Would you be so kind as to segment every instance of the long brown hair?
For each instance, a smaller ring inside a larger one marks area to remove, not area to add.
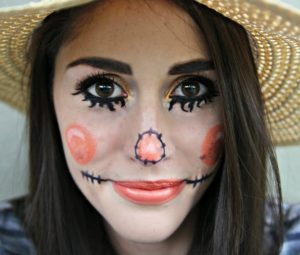
[[[263,254],[263,233],[265,208],[267,201],[274,202],[274,216],[277,223],[276,242],[272,250],[264,253],[269,254],[277,254],[281,243],[281,194],[278,170],[265,120],[263,102],[257,73],[246,31],[241,26],[210,9],[191,0],[175,0],[174,2],[191,16],[205,36],[211,57],[215,65],[221,99],[225,138],[224,153],[218,174],[198,204],[198,222],[193,243],[189,254],[219,254],[230,255],[241,254],[246,255]],[[113,254],[112,246],[105,232],[101,215],[93,208],[76,186],[68,171],[54,109],[52,94],[52,84],[55,58],[61,46],[76,35],[75,21],[95,3],[56,12],[48,16],[35,31],[32,38],[28,56],[31,68],[30,87],[31,92],[28,113],[30,140],[30,192],[28,200],[27,226],[39,254],[45,255],[74,254]],[[273,193],[267,186],[269,177],[272,177]]]

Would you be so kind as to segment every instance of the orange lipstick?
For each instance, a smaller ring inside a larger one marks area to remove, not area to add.
[[[113,182],[113,186],[115,191],[123,198],[134,203],[142,205],[159,205],[167,202],[175,198],[182,190],[184,186],[184,180],[170,180],[148,181],[125,181]]]

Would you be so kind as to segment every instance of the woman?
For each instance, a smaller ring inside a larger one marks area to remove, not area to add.
[[[275,103],[267,98],[272,91],[268,86],[262,96],[260,81],[271,86],[275,75],[271,76],[266,65],[258,65],[259,77],[255,66],[265,51],[267,61],[270,48],[266,47],[239,24],[194,1],[127,1],[100,1],[65,9],[58,2],[50,7],[59,10],[46,17],[30,38],[28,57],[31,69],[30,76],[29,128],[30,136],[30,191],[28,202],[27,226],[39,254],[255,254],[278,254],[282,240],[281,196],[278,171],[269,133],[265,123],[263,96],[267,99],[266,105],[271,111]],[[272,246],[264,246],[264,215],[268,201],[274,218]],[[286,142],[290,139],[299,140],[299,136],[276,132],[274,141]],[[274,178],[274,193],[269,192],[267,185],[270,177]],[[290,72],[286,79],[295,80],[298,74]],[[67,1],[66,6],[77,5],[76,1]],[[46,15],[47,11],[41,7],[37,12]],[[215,5],[213,9],[220,11],[223,5]],[[271,123],[280,118],[279,114],[271,119]],[[239,6],[242,10],[248,6],[245,2]],[[294,98],[294,106],[300,103]]]

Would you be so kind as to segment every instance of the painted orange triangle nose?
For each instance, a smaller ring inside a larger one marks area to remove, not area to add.
[[[162,134],[159,133],[151,129],[149,129],[149,130],[141,134],[139,134],[139,137],[137,142],[135,146],[135,150],[136,158],[137,159],[141,161],[146,165],[147,163],[151,163],[155,164],[161,160],[165,157],[165,145],[162,140]]]
[[[139,143],[137,152],[140,156],[142,160],[152,160],[156,161],[160,159],[161,155],[161,144],[160,142],[155,135],[151,134],[147,134],[149,135],[144,136]]]

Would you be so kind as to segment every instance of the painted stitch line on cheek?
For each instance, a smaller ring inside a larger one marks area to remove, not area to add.
[[[88,170],[81,170],[81,172],[82,178],[89,182],[93,184],[101,184],[104,182],[116,182],[115,180],[108,178],[103,178],[100,174],[96,175],[92,172]],[[187,178],[181,180],[179,179],[174,182],[180,183],[178,182],[184,182],[188,185],[191,185],[194,189],[199,183],[199,185],[203,183],[212,177],[215,173],[215,171],[200,176],[196,176],[192,179]],[[133,181],[116,181],[119,183],[127,184],[125,183],[131,184],[135,183],[136,188],[143,189],[153,189],[153,190],[157,188],[157,184],[154,182],[144,181],[146,182],[140,181],[135,182]],[[161,183],[163,182],[158,182]]]
[[[200,159],[208,166],[213,166],[216,162],[219,156],[220,151],[223,144],[223,126],[220,124],[211,128],[208,132],[204,139],[204,141],[201,147],[201,154]]]
[[[96,143],[91,134],[87,129],[77,124],[72,124],[74,125],[69,126],[66,131],[65,134],[67,142],[68,147],[73,157],[79,164],[84,165],[90,162],[93,158],[95,154],[96,150]]]
[[[216,173],[214,171],[208,174],[205,174],[199,177],[196,176],[194,179],[184,179],[184,181],[185,181],[187,185],[192,185],[192,186],[194,189],[197,185],[202,183],[206,181],[210,178]]]

